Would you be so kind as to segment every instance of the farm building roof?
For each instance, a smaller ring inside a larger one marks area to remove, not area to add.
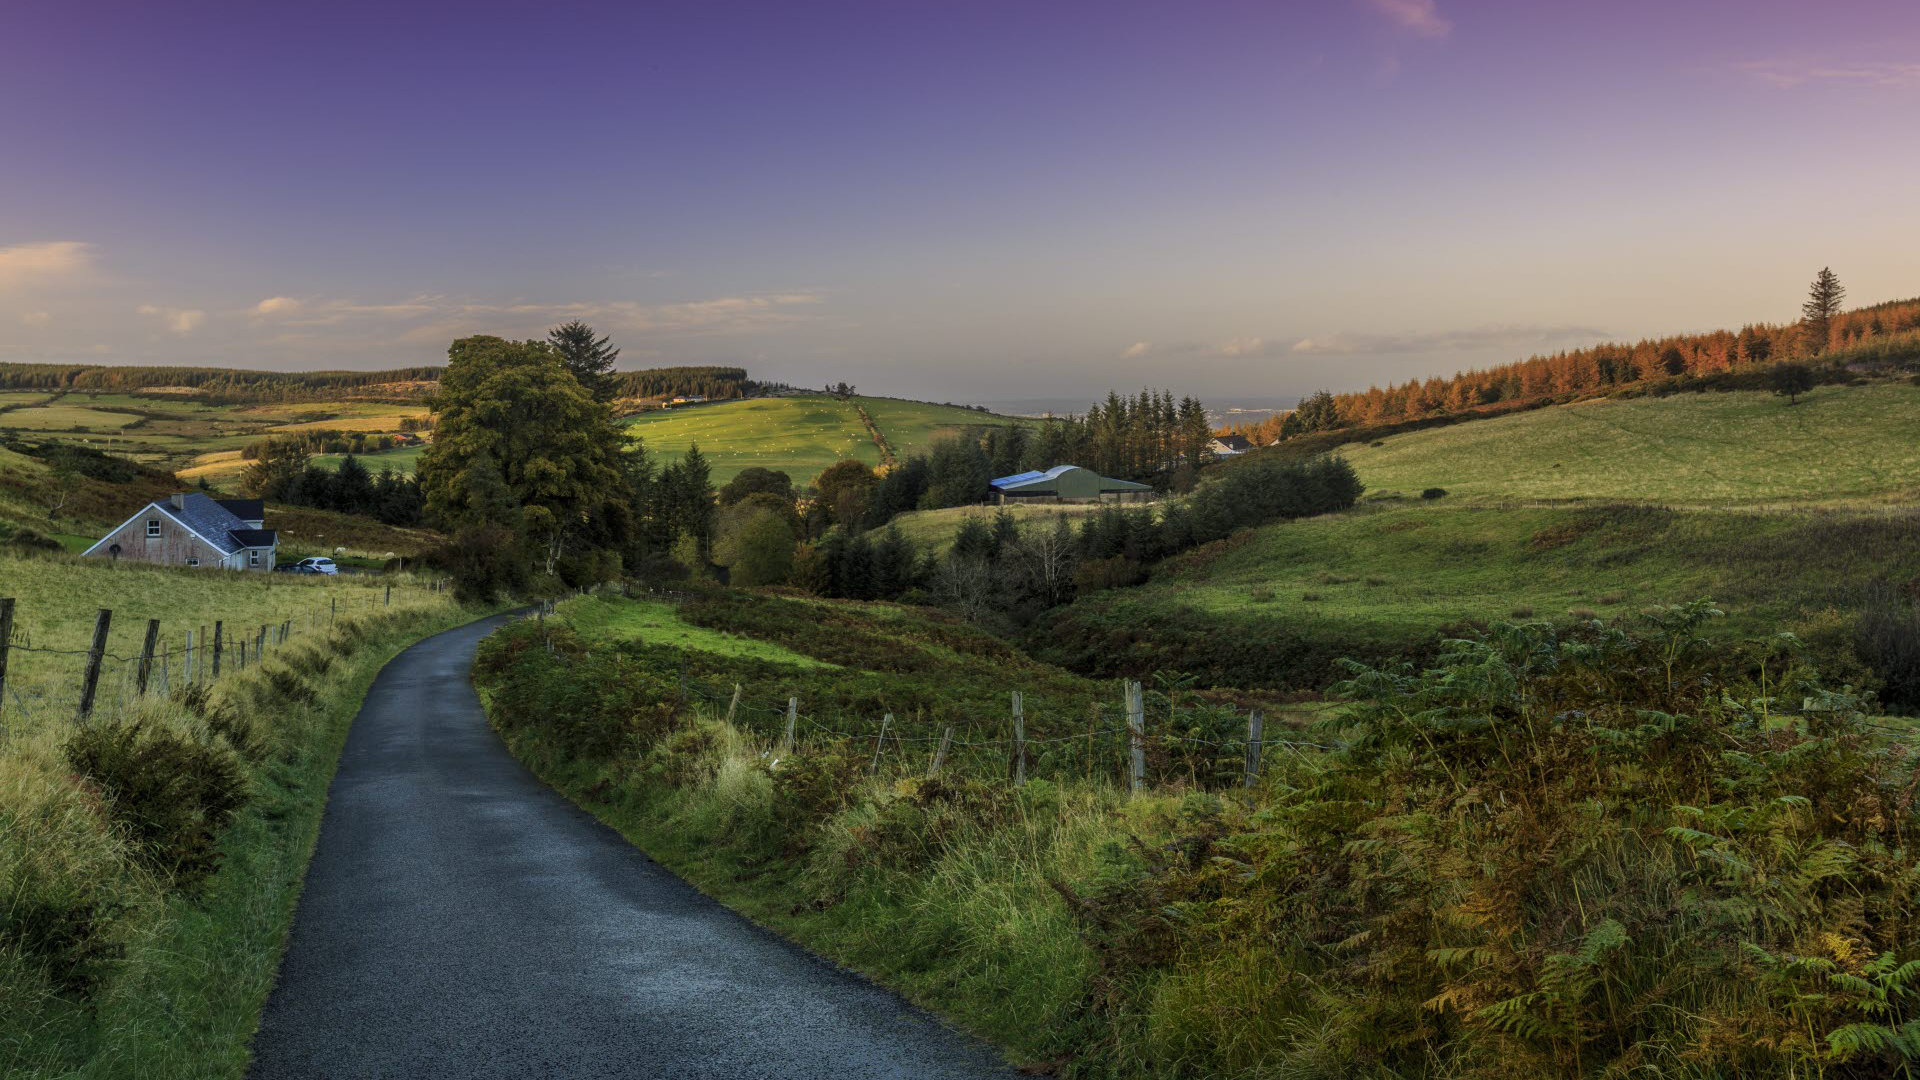
[[[265,520],[264,499],[217,499],[216,502],[236,517],[244,521]]]
[[[1074,472],[1092,472],[1075,465],[1060,465],[1044,471],[1029,471],[989,481],[992,487],[1001,491],[1025,491],[1038,492],[1046,489],[1063,475]],[[1103,491],[1124,491],[1149,490],[1151,485],[1099,476],[1099,488]]]

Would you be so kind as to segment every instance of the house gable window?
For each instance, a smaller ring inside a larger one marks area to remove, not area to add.
[[[257,567],[260,563],[260,552],[257,550],[249,550],[248,557],[250,567]]]
[[[148,519],[146,523],[146,536],[150,538],[161,536],[161,523],[159,519]]]

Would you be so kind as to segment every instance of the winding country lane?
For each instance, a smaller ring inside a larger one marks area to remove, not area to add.
[[[345,748],[280,974],[254,1043],[253,1080],[381,1078],[913,1078],[925,1080],[1011,1076],[992,1051],[859,977],[842,972],[711,902],[537,780],[512,757],[487,725],[467,675],[477,644],[504,616],[439,634],[401,653],[374,682]]]

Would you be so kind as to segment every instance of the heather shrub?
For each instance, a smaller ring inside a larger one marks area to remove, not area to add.
[[[218,867],[217,836],[248,798],[248,781],[240,758],[226,747],[207,744],[144,717],[82,726],[68,738],[63,749],[67,763],[96,790],[113,825],[138,859],[182,889],[191,890]]]

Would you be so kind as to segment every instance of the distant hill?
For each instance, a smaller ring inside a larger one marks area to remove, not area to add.
[[[164,398],[184,398],[214,404],[260,404],[346,400],[421,401],[435,389],[445,367],[436,365],[376,371],[273,372],[211,367],[136,366],[0,363],[0,390],[136,394]],[[722,400],[747,396],[758,388],[743,369],[735,367],[669,367],[616,372],[615,385],[622,398],[644,399],[683,394]]]
[[[1027,421],[958,406],[873,397],[841,398],[833,395],[804,393],[693,405],[642,413],[627,420],[627,430],[657,456],[678,457],[695,444],[710,461],[714,483],[721,485],[745,468],[756,466],[786,471],[796,484],[805,484],[839,459],[854,458],[878,466],[890,455],[900,458],[926,451],[935,441],[973,427],[1004,426]]]

